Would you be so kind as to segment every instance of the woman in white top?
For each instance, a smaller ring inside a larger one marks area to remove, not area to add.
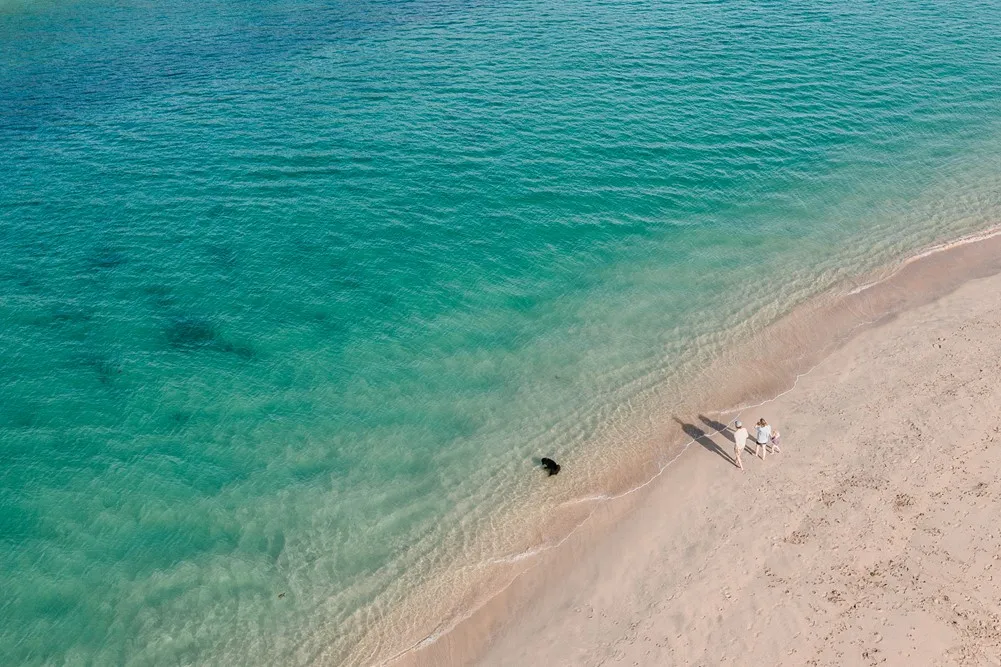
[[[763,460],[764,460],[771,437],[771,427],[764,418],[760,418],[756,426],[756,449],[755,453]]]

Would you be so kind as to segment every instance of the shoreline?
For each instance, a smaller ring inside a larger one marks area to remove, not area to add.
[[[770,325],[762,334],[728,351],[707,369],[699,385],[706,387],[722,386],[728,370],[736,364],[751,371],[752,381],[720,392],[714,397],[699,395],[689,402],[696,413],[698,404],[733,406],[710,413],[711,418],[693,413],[686,424],[675,416],[676,425],[666,418],[656,445],[664,458],[646,478],[617,488],[606,494],[575,499],[572,503],[592,507],[565,536],[552,544],[544,544],[517,557],[517,561],[531,561],[496,592],[412,646],[372,664],[387,665],[411,665],[472,664],[487,654],[500,638],[507,636],[518,623],[517,614],[545,593],[551,573],[560,572],[604,544],[618,522],[631,520],[668,476],[676,477],[680,466],[672,465],[686,457],[703,433],[712,437],[715,419],[775,401],[795,389],[799,380],[864,332],[877,329],[902,314],[935,302],[971,282],[1001,273],[1001,228],[995,228],[927,248],[873,273],[876,277],[850,289],[839,288],[813,297]],[[791,344],[799,353],[775,367],[773,360]],[[820,316],[830,325],[819,331],[815,323]],[[677,433],[679,423],[685,438]]]

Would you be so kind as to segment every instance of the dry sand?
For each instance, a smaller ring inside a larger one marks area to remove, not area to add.
[[[545,581],[529,579],[502,611],[515,619],[501,627],[487,623],[468,635],[489,643],[479,662],[486,665],[798,665],[1001,664],[1001,275],[968,282],[953,293],[862,332],[798,380],[795,387],[774,401],[742,413],[745,423],[764,415],[783,432],[783,452],[761,461],[747,452],[742,473],[728,460],[733,443],[722,433],[704,437],[623,509],[608,518],[600,541],[572,546],[572,558],[544,567]],[[451,644],[452,657],[469,656],[471,645]]]

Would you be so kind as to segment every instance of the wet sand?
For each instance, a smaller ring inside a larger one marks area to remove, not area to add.
[[[1001,533],[996,517],[1001,458],[1001,276],[997,276],[1001,239],[995,237],[918,258],[873,286],[816,303],[773,328],[742,368],[739,350],[714,372],[732,368],[745,377],[796,341],[796,356],[759,387],[735,381],[747,404],[765,391],[782,394],[758,407],[725,413],[666,417],[665,438],[696,436],[672,464],[647,483],[596,508],[584,525],[461,623],[395,660],[393,664],[577,665],[748,664],[894,664],[906,659],[921,664],[997,664],[1001,657],[1001,580],[993,580]],[[783,432],[783,452],[761,461],[746,452],[743,473],[731,463],[732,441],[716,429],[739,413],[748,424],[763,415]],[[782,391],[782,374],[797,373],[797,365],[811,365]],[[803,339],[804,321],[821,330],[824,316],[832,325]]]
[[[517,621],[490,646],[482,665],[845,664],[997,664],[1001,658],[1001,524],[997,519],[1001,481],[1001,276],[971,282],[952,294],[862,333],[822,362],[779,399],[743,413],[746,422],[763,414],[783,431],[784,452],[761,461],[746,454],[743,474],[727,460],[733,445],[721,434],[705,436],[605,541],[522,610]]]

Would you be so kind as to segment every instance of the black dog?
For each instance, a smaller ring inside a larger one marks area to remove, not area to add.
[[[553,460],[549,458],[541,458],[541,463],[548,473],[550,477],[551,476],[558,474],[562,467]]]

